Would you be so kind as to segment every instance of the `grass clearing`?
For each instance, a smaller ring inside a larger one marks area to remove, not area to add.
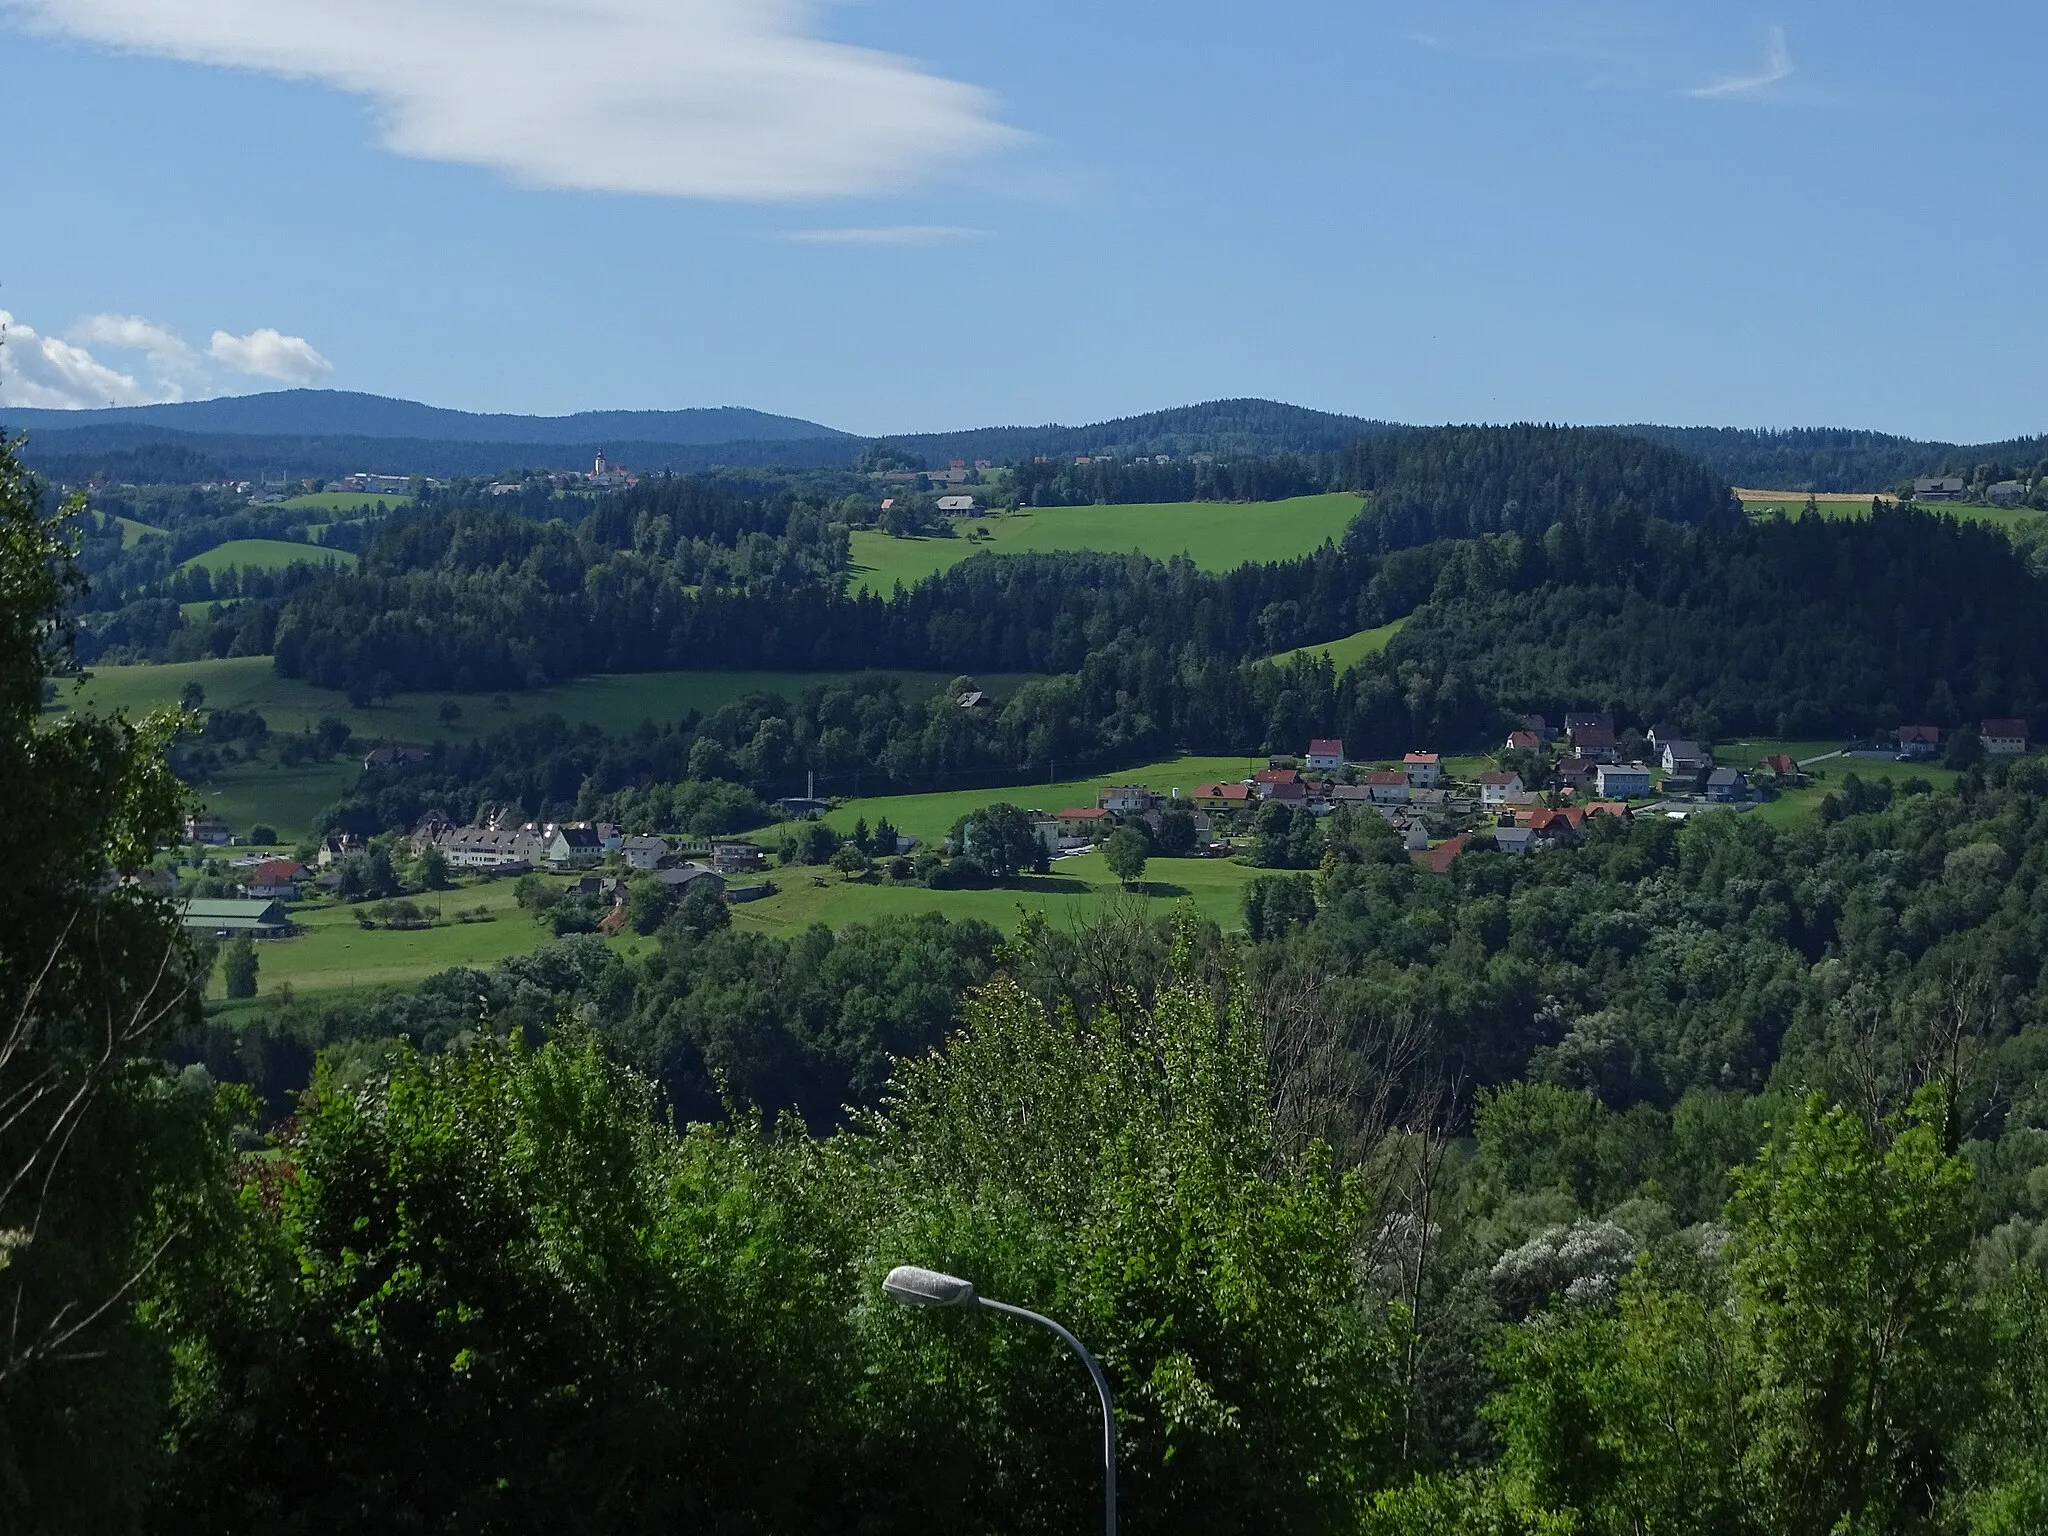
[[[2010,531],[2038,528],[2048,521],[2048,514],[2030,508],[1951,503],[1929,503],[1920,510],[1951,516],[1962,522],[1976,522]],[[1777,493],[1740,491],[1743,506],[1752,519],[1763,519],[1777,512],[1794,519],[1803,514],[1807,503],[1804,493]],[[1815,510],[1822,518],[1860,520],[1869,518],[1871,496],[1840,493],[1823,493],[1815,497]]]
[[[1312,660],[1328,654],[1337,673],[1341,675],[1367,656],[1381,653],[1409,620],[1405,616],[1387,624],[1353,634],[1323,645],[1303,647],[1265,659],[1272,663],[1285,663],[1297,657],[1303,657]]]
[[[227,764],[207,782],[192,787],[207,809],[225,820],[237,837],[245,837],[252,826],[265,822],[277,828],[281,839],[291,843],[309,834],[318,813],[353,789],[362,771],[359,758],[346,756],[287,767],[271,759]]]
[[[314,492],[293,496],[278,504],[287,509],[322,510],[357,515],[386,511],[411,504],[412,496],[404,494],[353,492]]]
[[[144,539],[168,536],[165,529],[126,517],[115,516],[113,520],[120,528],[123,549],[133,549]]]
[[[1075,806],[1095,806],[1100,789],[1110,784],[1143,784],[1162,794],[1177,787],[1185,800],[1200,783],[1242,780],[1266,765],[1263,754],[1255,758],[1182,756],[1118,772],[1037,784],[849,799],[824,816],[825,823],[842,834],[850,834],[857,818],[865,818],[871,827],[884,817],[898,830],[930,843],[944,837],[961,817],[990,804],[1006,803],[1053,812]]]
[[[1203,570],[1226,571],[1249,562],[1287,559],[1302,555],[1344,535],[1363,505],[1363,497],[1350,493],[1334,493],[1261,503],[1188,503],[1034,508],[959,520],[959,537],[898,539],[873,529],[853,532],[851,549],[854,586],[886,594],[900,581],[907,586],[978,553],[1037,553],[1061,551],[1140,552],[1163,560],[1185,553]],[[964,535],[972,528],[987,529],[989,538],[974,541]]]
[[[1752,813],[1781,828],[1805,824],[1815,817],[1822,799],[1852,773],[1866,782],[1884,781],[1894,784],[1916,777],[1943,791],[1952,787],[1960,775],[1956,771],[1941,767],[1938,761],[1898,762],[1889,757],[1836,756],[1844,745],[1837,741],[1783,741],[1762,739],[1720,744],[1714,748],[1717,762],[1746,771],[1753,770],[1760,757],[1781,752],[1806,765],[1811,782],[1805,787],[1782,790]]]
[[[772,692],[795,700],[808,688],[849,681],[868,674],[849,672],[689,671],[596,675],[536,690],[499,694],[421,693],[397,695],[366,708],[354,708],[343,694],[277,675],[268,655],[169,664],[95,667],[83,687],[60,684],[57,705],[101,714],[124,708],[131,716],[174,705],[188,682],[202,686],[207,706],[257,710],[274,731],[299,731],[329,715],[344,720],[360,739],[423,742],[481,737],[518,722],[556,713],[573,724],[592,723],[613,734],[633,730],[644,720],[671,722],[693,710],[706,714],[751,692]],[[928,696],[953,680],[950,673],[892,671],[881,675],[895,678],[908,697]],[[976,679],[982,687],[1002,698],[1029,678],[1029,674],[991,674]],[[453,704],[459,712],[452,721],[442,719],[442,705]]]
[[[735,926],[787,936],[817,922],[833,928],[888,916],[938,911],[951,919],[978,918],[1007,931],[1015,928],[1023,911],[1043,911],[1054,923],[1084,922],[1113,901],[1129,899],[1098,853],[1089,853],[1055,861],[1048,876],[1024,876],[1006,887],[969,891],[849,882],[832,871],[795,868],[773,872],[778,894],[732,908]],[[1153,859],[1134,893],[1153,915],[1167,913],[1184,900],[1228,930],[1241,926],[1242,887],[1265,871],[1224,859]]]
[[[354,553],[296,541],[264,539],[229,540],[182,563],[184,568],[203,568],[214,574],[231,567],[266,570],[281,570],[295,563],[314,563],[331,562],[352,568],[358,560]]]
[[[363,929],[356,920],[356,905],[340,904],[300,908],[293,914],[303,931],[298,936],[259,943],[259,996],[267,996],[288,982],[297,993],[413,984],[441,971],[468,966],[483,969],[552,941],[552,930],[515,905],[512,880],[500,880],[410,898],[427,913],[442,912],[444,925],[415,930]],[[457,923],[455,913],[483,906],[490,912],[490,921]],[[208,995],[222,997],[223,982],[217,972]]]

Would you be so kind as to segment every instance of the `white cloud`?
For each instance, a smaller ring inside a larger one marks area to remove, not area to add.
[[[1736,99],[1753,97],[1795,73],[1783,26],[1770,28],[1764,57],[1757,69],[1751,72],[1723,78],[1691,90],[1687,93],[1697,99]]]
[[[1017,142],[1022,136],[995,120],[993,98],[980,88],[936,76],[899,57],[811,36],[817,0],[0,0],[48,31],[152,54],[320,81],[370,98],[379,109],[385,145],[403,155],[492,167],[529,184],[643,194],[769,200],[880,193],[907,185],[938,166]]]
[[[332,372],[332,365],[304,338],[284,335],[272,328],[262,327],[240,338],[220,329],[213,332],[208,353],[212,358],[239,373],[303,385],[310,384]]]
[[[969,241],[984,238],[989,234],[988,230],[956,226],[920,225],[823,228],[788,231],[781,236],[785,241],[802,244],[883,247],[925,247]]]
[[[78,409],[170,402],[217,393],[220,372],[300,384],[312,384],[332,371],[331,365],[308,341],[264,326],[241,337],[216,329],[203,356],[169,328],[139,316],[100,313],[83,317],[63,337],[47,336],[0,309],[0,406]],[[95,355],[93,348],[140,353],[143,367],[129,373]]]
[[[0,309],[0,405],[54,408],[84,408],[145,403],[158,397],[131,376],[98,362],[87,349],[59,338],[44,336]]]

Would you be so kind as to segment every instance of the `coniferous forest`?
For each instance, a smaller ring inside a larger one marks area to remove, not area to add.
[[[0,760],[14,852],[0,907],[0,1530],[31,1532],[1072,1532],[1098,1519],[1100,1428],[1087,1378],[1053,1339],[988,1313],[898,1308],[878,1288],[893,1265],[920,1263],[1059,1318],[1099,1352],[1115,1393],[1124,1530],[1166,1532],[2021,1536],[2048,1524],[2048,770],[2034,757],[1968,764],[1948,787],[1842,778],[1814,818],[1592,819],[1576,847],[1418,863],[1379,815],[1340,807],[1248,889],[1242,929],[1115,904],[1079,927],[899,916],[777,937],[736,928],[720,903],[648,911],[636,954],[572,929],[533,954],[389,993],[293,998],[231,1020],[198,1002],[212,960],[138,876],[188,809],[169,762],[215,720],[44,715],[45,686],[121,640],[176,579],[0,454]],[[707,834],[756,824],[807,775],[904,788],[1343,736],[1360,758],[1412,746],[1493,747],[1521,711],[1568,706],[1785,737],[2046,713],[2048,578],[2006,533],[1915,509],[1749,521],[1715,472],[1641,437],[1522,427],[1399,433],[1186,473],[1188,488],[1355,489],[1366,499],[1348,537],[1303,558],[1214,573],[1131,555],[977,556],[891,594],[845,595],[853,478],[834,470],[669,477],[597,500],[455,488],[365,529],[359,571],[294,566],[248,598],[219,644],[335,690],[522,688],[591,671],[692,667],[1038,673],[984,717],[911,696],[879,672],[619,736],[542,719],[367,776],[326,821],[365,834],[494,800]],[[1106,477],[1018,465],[1038,504],[1121,495]],[[1314,647],[1399,620],[1388,646],[1340,675]]]

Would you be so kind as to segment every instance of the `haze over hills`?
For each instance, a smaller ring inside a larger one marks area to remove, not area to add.
[[[661,411],[592,411],[556,417],[472,413],[360,393],[303,389],[181,403],[82,411],[0,408],[0,431],[30,434],[25,459],[52,479],[81,480],[97,476],[140,481],[252,478],[270,470],[322,478],[352,471],[443,476],[491,474],[519,468],[582,469],[600,448],[633,469],[687,472],[719,467],[800,469],[849,465],[867,439],[819,423],[732,406]],[[1014,461],[1041,455],[1331,453],[1356,440],[1415,430],[1410,426],[1259,399],[1210,401],[1090,424],[1015,426],[889,435],[885,440],[934,464],[951,458]],[[1963,471],[1988,462],[2029,469],[2048,457],[2048,438],[1965,445],[1836,428],[1746,429],[1633,424],[1612,429],[1666,443],[1739,485],[1786,490],[1879,491],[1913,475]]]

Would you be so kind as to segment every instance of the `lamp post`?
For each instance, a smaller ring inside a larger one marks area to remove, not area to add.
[[[1090,1374],[1099,1397],[1103,1418],[1104,1524],[1105,1536],[1116,1536],[1116,1435],[1111,1388],[1101,1365],[1075,1335],[1053,1319],[1021,1307],[980,1296],[971,1281],[915,1266],[904,1265],[893,1268],[883,1282],[883,1293],[900,1304],[916,1307],[955,1307],[995,1311],[1040,1325],[1055,1333],[1078,1355]]]

